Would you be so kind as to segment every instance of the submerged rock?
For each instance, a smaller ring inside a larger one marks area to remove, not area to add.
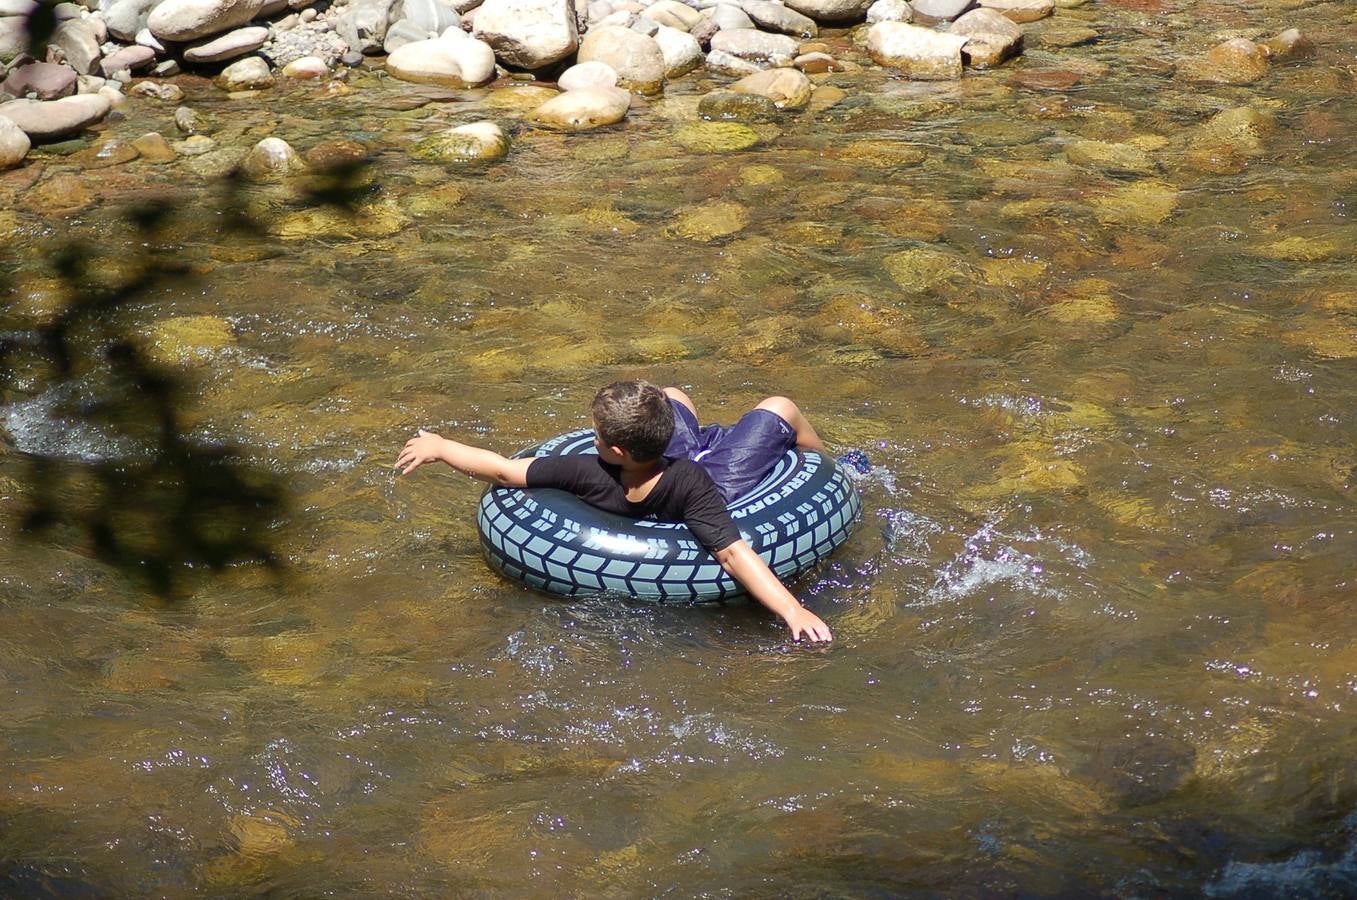
[[[1268,56],[1264,49],[1246,38],[1236,38],[1224,42],[1211,49],[1204,57],[1189,59],[1180,64],[1177,71],[1179,77],[1187,80],[1236,85],[1252,84],[1265,76],[1268,71]]]
[[[248,178],[259,181],[277,179],[297,174],[305,170],[305,164],[290,144],[280,138],[270,137],[258,142],[247,154],[240,164],[240,171]]]
[[[1114,174],[1154,174],[1158,168],[1147,152],[1133,145],[1086,140],[1071,142],[1065,149],[1066,157],[1071,164]]]
[[[760,94],[735,92],[730,90],[712,91],[699,101],[698,112],[701,117],[708,120],[721,120],[751,123],[767,122],[777,120],[779,109],[773,100]]]
[[[724,201],[711,201],[681,211],[673,229],[677,235],[700,241],[710,241],[737,233],[747,226],[749,219],[748,209],[738,204]]]
[[[940,80],[958,78],[962,75],[962,48],[968,39],[964,36],[939,32],[926,28],[900,22],[881,22],[871,26],[868,37],[868,52],[877,64],[898,69],[913,80]]]
[[[431,136],[418,143],[413,151],[414,155],[427,160],[448,164],[485,163],[503,158],[509,151],[509,140],[501,128],[493,122],[483,121],[452,128],[440,134]]]
[[[732,152],[751,148],[759,142],[758,132],[746,125],[734,122],[701,122],[682,126],[675,133],[676,140],[687,149],[697,152]]]
[[[532,121],[547,126],[575,131],[592,129],[619,122],[624,118],[630,106],[631,96],[628,91],[615,87],[595,87],[591,88],[579,88],[564,92],[538,107],[531,115]]]
[[[157,132],[149,132],[132,141],[132,147],[136,149],[142,159],[147,162],[154,163],[161,163],[173,161],[177,155],[166,139]]]
[[[271,87],[275,82],[266,60],[256,56],[239,60],[227,66],[217,78],[217,84],[223,89],[230,92],[245,90],[256,90]]]
[[[808,103],[812,92],[811,82],[805,74],[794,68],[771,69],[744,77],[730,86],[732,92],[758,95],[771,99],[778,109],[799,109]]]

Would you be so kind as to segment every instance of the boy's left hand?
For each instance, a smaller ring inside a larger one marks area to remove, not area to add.
[[[832,641],[832,635],[827,625],[816,615],[803,607],[799,607],[787,616],[786,622],[792,634],[793,640],[800,640],[803,634],[809,641],[816,642],[822,641],[827,642]]]

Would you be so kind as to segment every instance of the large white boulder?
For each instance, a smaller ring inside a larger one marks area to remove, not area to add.
[[[1023,40],[1022,28],[999,12],[982,7],[967,12],[950,25],[948,32],[967,38],[962,51],[972,66],[983,68],[994,66],[1021,51]]]
[[[630,29],[617,26],[604,26],[589,31],[579,46],[578,62],[600,61],[608,65],[618,74],[618,86],[641,93],[657,93],[662,86],[665,68],[664,58],[657,41]]]
[[[907,0],[875,0],[868,9],[866,13],[866,20],[869,25],[884,21],[911,22],[913,17],[913,11]]]
[[[153,35],[160,40],[183,42],[196,40],[244,25],[259,14],[264,5],[264,0],[166,0],[153,9],[147,20],[147,26]]]
[[[495,52],[484,42],[465,35],[458,37],[452,31],[439,38],[411,43],[400,47],[387,57],[386,68],[394,77],[408,82],[437,84],[456,87],[481,85],[492,80],[495,74]]]
[[[579,43],[576,21],[574,0],[486,0],[476,12],[472,34],[489,45],[501,61],[508,65],[526,69],[537,69],[559,61],[574,53]]]
[[[137,33],[147,25],[148,17],[154,8],[162,0],[114,0],[104,10],[104,19],[109,33],[120,40],[126,42],[134,41]]]
[[[575,64],[563,72],[556,83],[562,91],[578,90],[583,88],[616,87],[618,79],[617,73],[607,64],[596,61]]]
[[[963,66],[961,51],[967,40],[965,36],[940,32],[906,23],[889,21],[875,24],[870,27],[868,38],[868,51],[874,61],[880,65],[898,69],[910,78],[920,80],[943,80],[961,77]]]

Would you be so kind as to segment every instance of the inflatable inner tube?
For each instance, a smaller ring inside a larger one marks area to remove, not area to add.
[[[490,564],[508,577],[554,594],[574,597],[613,591],[657,601],[715,601],[744,592],[683,524],[630,518],[596,509],[568,492],[554,489],[523,489],[492,486],[482,495],[477,516],[478,531]],[[766,478],[727,508],[746,541],[781,579],[794,578],[826,558],[849,537],[861,514],[861,501],[851,477],[830,458],[816,452],[793,450],[785,454]],[[564,434],[518,453],[516,457],[595,454],[593,430],[585,429]]]

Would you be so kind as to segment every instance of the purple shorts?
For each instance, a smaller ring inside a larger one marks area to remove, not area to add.
[[[791,425],[778,415],[768,410],[756,409],[746,414],[733,426],[712,425],[699,426],[695,416],[686,406],[671,398],[675,424],[674,433],[663,455],[670,458],[686,458],[698,463],[709,475],[728,504],[750,490],[770,472],[785,453],[796,446],[796,434]]]

